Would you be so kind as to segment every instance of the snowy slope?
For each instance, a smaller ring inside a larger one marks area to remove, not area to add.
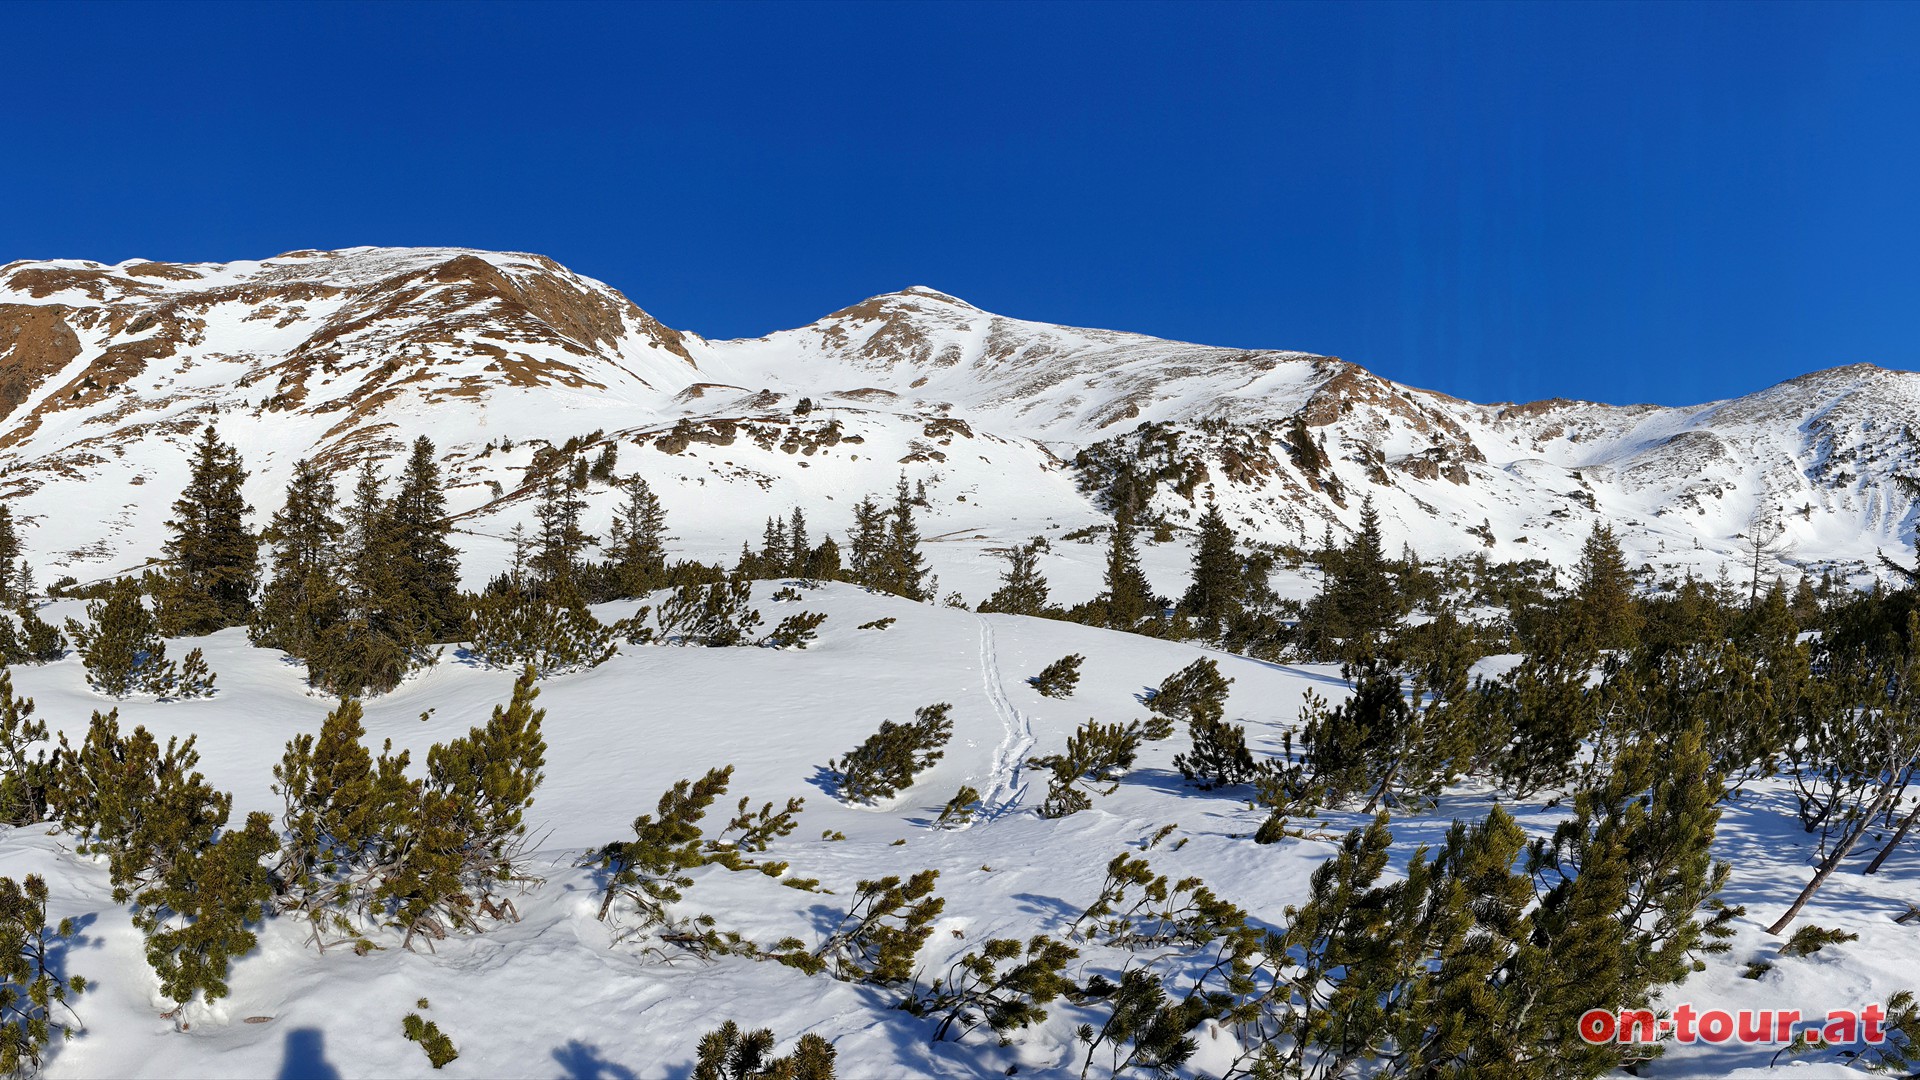
[[[266,923],[259,948],[236,962],[230,998],[192,1010],[181,1033],[166,1018],[125,906],[112,903],[104,865],[70,853],[67,838],[35,829],[0,832],[0,874],[47,876],[56,917],[74,917],[80,931],[62,962],[97,985],[78,1005],[87,1033],[55,1051],[48,1076],[685,1077],[698,1036],[727,1017],[792,1038],[812,1031],[837,1045],[841,1077],[1079,1076],[1082,1058],[1072,1028],[1099,1012],[1060,1004],[1044,1026],[1003,1047],[984,1037],[932,1044],[933,1022],[895,1010],[895,995],[738,958],[661,965],[596,921],[596,878],[575,864],[586,849],[620,837],[672,781],[734,763],[733,797],[807,800],[798,830],[768,852],[832,893],[797,892],[758,874],[702,869],[686,906],[758,941],[821,939],[844,909],[857,879],[936,868],[946,907],[922,960],[928,980],[982,939],[1061,931],[1095,898],[1106,861],[1172,823],[1177,831],[1146,855],[1160,873],[1195,874],[1268,925],[1305,896],[1309,871],[1335,850],[1330,838],[1257,845],[1246,839],[1261,820],[1242,789],[1202,794],[1183,784],[1169,761],[1184,739],[1149,744],[1136,768],[1091,810],[1053,822],[1031,813],[1046,787],[1019,764],[1027,754],[1055,752],[1082,720],[1142,718],[1141,691],[1201,655],[1214,655],[1233,682],[1228,714],[1245,722],[1255,752],[1275,752],[1307,691],[1338,697],[1338,680],[1324,668],[1279,666],[1079,625],[936,608],[836,585],[810,589],[795,607],[829,614],[820,642],[806,651],[631,646],[602,668],[542,682],[547,775],[529,816],[544,884],[514,898],[522,920],[409,953],[384,935],[382,952],[313,951],[291,918]],[[1920,945],[1888,916],[1905,908],[1904,873],[1838,876],[1802,920],[1861,933],[1861,940],[1780,964],[1760,983],[1738,977],[1746,960],[1773,957],[1777,942],[1759,931],[1805,877],[1805,838],[1765,787],[1730,805],[1719,848],[1737,867],[1727,900],[1752,905],[1733,948],[1671,996],[1704,1007],[1854,1006],[1911,985]],[[219,675],[220,693],[206,702],[120,702],[122,723],[197,738],[208,780],[235,793],[235,813],[279,809],[270,776],[288,738],[317,728],[329,704],[304,694],[298,671],[230,630],[200,641]],[[936,700],[951,702],[956,730],[945,759],[887,807],[853,808],[833,802],[818,785],[817,768],[889,719]],[[462,734],[509,694],[511,676],[449,660],[368,706],[368,738],[418,750]],[[100,700],[75,659],[13,673],[49,725],[78,737]],[[1671,1078],[1757,1075],[1772,1050],[1701,1046],[1675,1050],[1646,1074]],[[1449,795],[1428,815],[1395,824],[1397,866],[1421,843],[1438,843],[1452,817],[1480,819],[1492,800],[1470,791]],[[439,1074],[400,1034],[400,1018],[423,997],[462,1055]],[[1065,701],[1040,697],[1023,680],[1069,650],[1087,656],[1079,692]],[[964,831],[935,831],[928,824],[963,782],[988,793],[989,811]],[[1231,1036],[1206,1028],[1194,1076],[1231,1056]],[[1072,974],[1114,974],[1127,954],[1088,947]],[[1564,811],[1522,804],[1508,808],[1530,832],[1548,833]],[[1328,837],[1360,824],[1361,814],[1328,814]],[[882,615],[900,620],[884,633],[854,628]],[[1833,1067],[1801,1067],[1796,1077],[1846,1075]]]
[[[1150,506],[1175,524],[1189,521],[1210,492],[1251,537],[1296,544],[1350,529],[1367,494],[1382,508],[1390,541],[1428,554],[1571,560],[1595,520],[1614,523],[1635,562],[1710,575],[1736,555],[1756,514],[1776,520],[1788,545],[1774,571],[1872,566],[1876,549],[1911,552],[1915,540],[1917,453],[1909,422],[1920,410],[1920,376],[1861,365],[1811,374],[1739,399],[1680,409],[1565,402],[1485,406],[1391,383],[1341,360],[1292,352],[1233,350],[1002,318],[923,286],[869,299],[801,328],[751,340],[713,341],[665,327],[617,292],[538,256],[445,249],[357,249],[224,264],[21,262],[0,267],[0,494],[11,498],[44,581],[70,572],[84,581],[128,570],[153,557],[197,427],[214,420],[253,470],[247,494],[263,515],[277,505],[294,460],[315,455],[343,470],[367,456],[392,459],[416,434],[431,434],[445,460],[475,582],[499,569],[509,528],[527,514],[526,472],[537,448],[582,438],[588,455],[615,444],[621,473],[643,473],[664,496],[683,553],[728,558],[766,517],[802,505],[819,531],[842,532],[861,493],[889,490],[900,472],[931,486],[934,565],[947,587],[976,602],[992,586],[995,549],[1028,536],[1065,533],[1106,520],[1097,481],[1076,459],[1124,449],[1161,470]],[[1289,441],[1296,416],[1329,463],[1324,474],[1302,472]],[[1092,592],[1081,559],[1062,554],[1064,600]],[[615,496],[597,486],[589,525],[604,526]],[[1178,588],[1178,558],[1168,558],[1166,589]]]

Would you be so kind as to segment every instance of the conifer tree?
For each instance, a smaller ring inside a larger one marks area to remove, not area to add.
[[[134,923],[146,936],[146,956],[160,979],[162,992],[178,1006],[224,996],[230,960],[252,950],[256,942],[247,925],[259,919],[272,890],[262,859],[279,846],[268,814],[252,813],[241,830],[226,830],[232,796],[212,789],[197,770],[198,755],[191,737],[183,743],[170,739],[164,750],[143,726],[122,737],[116,714],[95,713],[83,746],[76,750],[61,736],[57,770],[50,800],[64,827],[78,836],[77,851],[105,856],[116,902],[134,904]]]
[[[768,517],[763,532],[763,544],[752,569],[755,577],[778,576],[784,574],[792,559],[785,520],[777,517]]]
[[[1043,1022],[1048,1014],[1044,1006],[1062,995],[1077,993],[1079,987],[1063,973],[1066,965],[1080,954],[1075,948],[1043,934],[1032,937],[1024,946],[1018,939],[993,939],[952,963],[945,978],[936,979],[927,993],[903,1004],[916,1015],[942,1015],[932,1037],[936,1043],[954,1032],[957,1040],[982,1024],[1004,1039],[1009,1031]]]
[[[1202,790],[1253,782],[1261,774],[1247,747],[1244,727],[1214,716],[1196,715],[1189,722],[1190,751],[1175,756],[1173,764],[1186,780]]]
[[[47,820],[49,791],[53,783],[56,767],[45,751],[30,752],[29,747],[48,741],[49,731],[44,723],[33,719],[35,705],[33,699],[15,697],[10,671],[0,667],[0,823],[18,827]],[[0,948],[0,958],[7,954]]]
[[[467,627],[468,655],[491,668],[532,668],[542,677],[592,668],[612,658],[618,650],[616,639],[635,628],[627,624],[646,615],[644,606],[634,620],[623,620],[611,626],[601,623],[585,605],[575,602],[570,603],[510,590],[480,596],[470,603]]]
[[[426,1020],[417,1013],[409,1013],[403,1018],[402,1031],[405,1038],[421,1046],[432,1067],[437,1070],[459,1057],[457,1049],[451,1039],[438,1027],[437,1022]],[[421,998],[419,1003],[425,1008],[426,999]]]
[[[613,521],[607,553],[623,596],[640,596],[665,583],[666,565],[666,518],[661,503],[643,477],[636,474],[623,482],[627,497]]]
[[[1081,654],[1069,654],[1044,667],[1039,674],[1029,680],[1038,693],[1048,697],[1063,698],[1071,696],[1080,678],[1080,668],[1084,658]]]
[[[1561,825],[1551,842],[1536,842],[1527,862],[1545,891],[1530,918],[1526,939],[1507,964],[1497,1004],[1478,1019],[1499,1056],[1531,1062],[1534,1076],[1596,1075],[1647,1053],[1646,1047],[1586,1044],[1576,1030],[1577,1017],[1599,999],[1611,1008],[1648,1008],[1654,991],[1693,972],[1699,953],[1726,951],[1730,920],[1742,912],[1713,901],[1730,868],[1711,859],[1711,845],[1723,790],[1696,731],[1671,744],[1639,743],[1624,751],[1607,779],[1576,797],[1574,817]]]
[[[208,423],[196,448],[187,486],[173,505],[174,518],[167,523],[171,534],[164,547],[170,564],[160,602],[160,621],[169,634],[199,635],[248,622],[258,571],[257,539],[245,526],[245,517],[253,511],[243,497],[242,486],[247,476],[237,452],[219,439],[214,425]]]
[[[415,613],[398,575],[400,560],[387,519],[382,479],[375,463],[367,459],[360,468],[351,502],[346,506],[340,617],[321,632],[308,657],[309,679],[316,686],[340,697],[390,691],[413,669],[433,661],[434,654],[427,648],[423,622]]]
[[[52,939],[73,937],[75,930],[72,920],[62,919],[51,931],[47,923],[48,887],[39,875],[27,875],[23,884],[11,878],[0,878],[0,1072],[20,1078],[38,1075],[47,1051],[56,1037],[64,1040],[71,1037],[79,1020],[71,1004],[89,988],[85,977],[65,974]]]
[[[1597,649],[1605,650],[1629,648],[1636,639],[1640,618],[1634,599],[1632,576],[1614,531],[1604,523],[1596,523],[1584,544],[1576,572],[1574,613],[1582,634]]]
[[[696,1065],[691,1080],[834,1080],[835,1048],[824,1039],[811,1033],[801,1036],[793,1054],[777,1058],[771,1056],[776,1040],[770,1028],[743,1034],[733,1020],[727,1020],[719,1028],[704,1035],[698,1044]]]
[[[1012,546],[1006,551],[1010,566],[1001,573],[999,588],[980,605],[979,611],[1034,616],[1043,615],[1048,607],[1049,585],[1037,567],[1038,537],[1031,542]]]
[[[847,802],[864,802],[893,796],[912,783],[914,776],[930,767],[944,755],[944,748],[952,733],[949,703],[939,703],[917,708],[915,720],[905,725],[883,720],[879,730],[860,746],[828,766],[827,771],[835,783],[838,796]]]
[[[914,600],[924,601],[932,598],[937,588],[927,570],[923,556],[919,550],[920,538],[913,511],[914,501],[904,474],[899,479],[894,504],[886,519],[886,533],[880,548],[874,583],[880,589]]]
[[[883,555],[887,540],[887,515],[869,495],[854,506],[854,524],[849,536],[849,569],[855,583],[871,588],[881,588]]]
[[[1349,661],[1378,653],[1401,613],[1399,591],[1384,553],[1378,513],[1369,495],[1363,502],[1359,527],[1350,542],[1333,557],[1331,570],[1326,574],[1322,592],[1310,608],[1310,641],[1319,653]]]
[[[342,613],[340,544],[346,528],[336,519],[337,495],[327,471],[311,459],[296,462],[284,505],[272,518],[264,537],[272,546],[271,575],[254,613],[251,636],[256,646],[279,649],[297,657],[310,656],[325,630],[340,620]]]
[[[226,830],[215,841],[197,847],[169,863],[154,883],[136,896],[135,925],[147,935],[146,954],[165,996],[176,1003],[175,1014],[200,996],[214,1001],[228,994],[227,978],[232,960],[252,951],[258,939],[249,926],[263,918],[273,890],[263,859],[279,847],[269,814],[255,811],[240,830]]]
[[[749,643],[752,633],[762,622],[761,612],[751,607],[750,581],[737,577],[732,580],[705,584],[689,582],[677,588],[672,596],[662,602],[656,616],[662,638],[680,637],[688,643],[714,647],[729,647]]]
[[[576,578],[585,550],[594,540],[580,526],[586,503],[570,480],[568,470],[557,464],[543,471],[538,479],[538,500],[535,511],[539,526],[531,564],[538,593],[553,593],[565,596],[577,593]]]
[[[15,604],[23,602],[26,598],[21,591],[20,571],[24,566],[24,560],[21,556],[21,547],[10,505],[0,501],[0,603]]]
[[[66,642],[59,631],[38,616],[34,610],[23,604],[15,610],[20,623],[14,646],[7,649],[5,659],[8,664],[23,663],[43,664],[59,659],[66,654]]]
[[[610,917],[616,899],[627,898],[638,912],[642,929],[659,925],[683,936],[692,936],[686,927],[674,922],[667,905],[680,902],[693,881],[686,873],[709,861],[701,848],[702,833],[700,823],[715,800],[727,791],[733,768],[710,769],[699,781],[681,779],[660,797],[654,815],[642,814],[633,822],[634,840],[607,844],[593,858],[608,874],[597,916],[604,922]]]
[[[829,535],[809,554],[805,576],[817,580],[834,580],[843,577],[843,570],[840,545]]]
[[[388,907],[390,922],[404,932],[403,947],[410,948],[415,937],[443,938],[452,931],[476,925],[479,916],[502,917],[512,913],[511,901],[494,902],[492,892],[498,886],[524,878],[523,859],[524,815],[543,776],[545,743],[540,730],[545,711],[534,708],[536,672],[528,668],[516,682],[510,703],[496,707],[488,724],[446,744],[435,744],[428,753],[426,779],[413,783],[413,795],[374,896]]]
[[[129,577],[114,581],[104,598],[87,604],[87,625],[69,618],[67,627],[86,666],[88,683],[101,693],[122,698],[135,693],[168,694],[174,689],[179,670],[167,657],[154,617],[145,606],[137,584]]]
[[[1104,581],[1105,589],[1101,597],[1107,627],[1119,630],[1135,630],[1144,618],[1153,613],[1153,600],[1150,587],[1140,566],[1133,538],[1133,526],[1130,514],[1116,516],[1111,538]]]
[[[944,900],[933,894],[939,871],[928,869],[914,874],[903,882],[897,875],[857,882],[857,892],[847,914],[812,955],[839,979],[885,985],[903,983],[913,975],[916,957],[934,930],[933,924],[944,908]]]
[[[1245,583],[1243,561],[1237,552],[1237,537],[1214,500],[1210,497],[1199,523],[1199,536],[1194,549],[1192,582],[1182,601],[1182,612],[1194,621],[1202,636],[1209,640],[1218,640],[1242,608]]]
[[[800,507],[796,506],[792,511],[787,530],[788,542],[790,554],[784,573],[790,576],[808,576],[808,563],[813,549],[807,531],[807,525],[804,514]]]
[[[1306,763],[1323,798],[1332,806],[1365,795],[1364,813],[1382,804],[1395,808],[1437,795],[1440,789],[1464,772],[1475,747],[1464,710],[1451,708],[1452,702],[1436,687],[1432,705],[1422,705],[1423,693],[1407,694],[1399,674],[1375,660],[1365,658],[1342,673],[1354,684],[1354,693],[1338,707],[1328,710],[1320,699],[1311,699],[1302,716],[1302,741]],[[1464,683],[1456,683],[1451,691],[1458,692]]]
[[[1211,658],[1203,658],[1164,678],[1146,703],[1156,719],[1145,728],[1146,737],[1155,740],[1169,737],[1173,733],[1175,721],[1183,717],[1193,720],[1219,720],[1223,715],[1229,687],[1233,680],[1219,674],[1217,661]]]
[[[1117,788],[1116,777],[1133,765],[1143,738],[1140,723],[1102,724],[1090,719],[1069,738],[1065,753],[1029,759],[1028,766],[1050,770],[1052,774],[1048,796],[1038,811],[1041,817],[1054,818],[1068,816],[1091,807],[1092,801],[1083,785],[1107,785],[1099,794],[1110,794]]]
[[[459,584],[459,556],[448,538],[452,529],[434,445],[424,434],[415,440],[391,502],[386,506],[383,524],[386,545],[395,563],[391,570],[397,602],[405,605],[408,620],[429,643],[449,640],[464,623]]]
[[[283,908],[297,911],[309,922],[313,942],[323,953],[336,933],[361,941],[347,915],[365,899],[367,870],[380,855],[383,841],[404,824],[401,820],[410,807],[414,788],[404,780],[405,754],[397,759],[384,756],[378,766],[365,746],[361,703],[348,697],[326,717],[317,736],[302,733],[288,742],[281,763],[274,767],[275,789],[286,803],[282,823],[286,838],[276,873]]]

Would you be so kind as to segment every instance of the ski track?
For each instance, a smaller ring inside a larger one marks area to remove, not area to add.
[[[1025,795],[1026,784],[1021,777],[1027,754],[1033,749],[1036,740],[1029,721],[1012,706],[1002,683],[991,624],[984,616],[978,616],[981,627],[980,662],[984,687],[990,703],[1003,724],[1005,735],[995,750],[988,785],[982,796],[982,817],[989,821],[999,818],[1016,807]]]

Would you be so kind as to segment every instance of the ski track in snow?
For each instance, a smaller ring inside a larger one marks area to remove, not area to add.
[[[1027,788],[1020,775],[1026,759],[1036,742],[1030,722],[1012,705],[1005,692],[998,665],[991,623],[981,615],[980,661],[983,683],[988,699],[1003,724],[1005,735],[994,753],[989,785],[982,796],[983,818],[992,821],[1017,807]]]

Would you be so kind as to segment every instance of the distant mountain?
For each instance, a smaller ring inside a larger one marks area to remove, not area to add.
[[[1816,372],[1737,399],[1681,408],[1560,401],[1482,405],[1399,385],[1335,358],[1285,351],[1244,351],[1004,318],[923,286],[871,298],[804,327],[750,340],[712,341],[664,326],[617,291],[539,256],[450,249],[357,249],[221,264],[15,262],[0,268],[0,492],[28,524],[24,537],[42,577],[71,573],[84,580],[133,568],[156,555],[195,432],[210,420],[243,452],[260,521],[277,505],[294,461],[314,456],[344,471],[368,456],[396,456],[417,434],[430,434],[444,457],[476,579],[500,565],[507,530],[528,513],[526,482],[537,451],[573,440],[591,457],[616,444],[619,473],[643,473],[661,490],[685,550],[711,557],[736,549],[768,515],[802,504],[821,530],[841,531],[859,494],[890,489],[900,473],[928,483],[935,507],[927,532],[960,542],[969,559],[1010,539],[1099,523],[1115,498],[1184,524],[1211,493],[1251,537],[1293,544],[1347,531],[1371,495],[1395,541],[1425,554],[1571,560],[1595,520],[1613,522],[1635,562],[1710,574],[1737,555],[1753,522],[1769,518],[1784,550],[1767,573],[1830,565],[1870,567],[1877,548],[1911,557],[1918,521],[1920,375],[1861,365]],[[614,493],[595,485],[596,521],[610,515]]]

